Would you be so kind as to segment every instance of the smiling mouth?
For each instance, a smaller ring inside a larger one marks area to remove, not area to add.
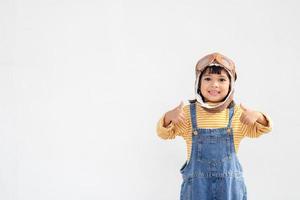
[[[216,91],[208,91],[209,94],[213,96],[216,96],[220,94],[220,92]]]

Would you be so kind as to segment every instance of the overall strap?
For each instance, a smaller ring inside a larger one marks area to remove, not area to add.
[[[227,128],[231,128],[232,116],[233,118],[234,112],[234,106],[230,108],[229,111],[229,119],[228,123]]]
[[[190,112],[192,124],[192,131],[193,131],[197,130],[197,126],[196,115],[196,103],[191,103],[190,106]]]

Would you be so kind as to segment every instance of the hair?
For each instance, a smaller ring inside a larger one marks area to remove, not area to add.
[[[209,74],[221,74],[221,71],[224,70],[226,74],[229,79],[230,84],[229,85],[229,90],[227,94],[222,101],[224,101],[227,97],[231,90],[231,78],[227,70],[226,70],[222,67],[215,65],[211,65],[213,66],[208,66],[205,68],[204,69],[200,75],[198,85],[197,93],[200,95],[204,102],[206,101],[201,93],[201,81],[203,74],[204,74],[208,71]],[[234,101],[233,101],[229,104],[228,108],[234,106]],[[193,100],[189,100],[190,103],[194,103],[198,100],[194,99]]]

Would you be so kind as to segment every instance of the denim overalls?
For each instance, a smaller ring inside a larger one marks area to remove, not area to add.
[[[185,162],[180,171],[184,180],[181,185],[180,200],[247,200],[247,192],[243,177],[243,169],[239,162],[234,148],[233,133],[231,123],[234,112],[234,107],[231,107],[229,111],[229,121],[227,127],[223,128],[209,129],[197,128],[196,115],[196,103],[190,104],[190,110],[193,130],[192,141],[192,148],[190,160]]]

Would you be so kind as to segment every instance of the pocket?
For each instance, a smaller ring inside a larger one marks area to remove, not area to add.
[[[222,162],[226,160],[231,159],[230,143],[229,139],[225,137],[215,136],[210,136],[208,137],[207,137],[202,140],[198,141],[197,146],[197,159],[198,161],[207,162]]]

